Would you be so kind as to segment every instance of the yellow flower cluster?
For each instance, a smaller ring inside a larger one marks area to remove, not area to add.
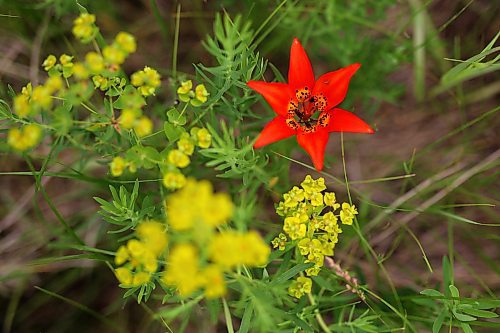
[[[120,283],[125,287],[135,287],[140,286],[150,281],[152,274],[158,270],[158,260],[162,257],[167,245],[166,225],[155,221],[147,221],[139,224],[135,232],[138,239],[130,239],[125,246],[121,246],[117,251],[115,257],[115,264],[122,267],[115,268],[115,274]]]
[[[180,100],[184,102],[190,102],[194,106],[199,106],[206,102],[208,99],[209,94],[204,85],[205,84],[201,84],[197,85],[194,91],[192,90],[193,84],[191,80],[181,82],[181,86],[177,89],[177,93]]]
[[[343,232],[338,223],[339,217],[342,224],[350,225],[358,212],[354,206],[343,202],[340,214],[335,213],[341,206],[336,200],[335,192],[322,192],[327,188],[323,178],[313,179],[309,174],[301,184],[300,188],[295,186],[288,192],[283,195],[283,200],[278,204],[276,212],[284,218],[283,233],[279,234],[272,242],[273,247],[284,251],[287,245],[295,246],[302,259],[306,263],[313,263],[314,265],[306,270],[306,276],[317,276],[323,264],[325,256],[333,256],[335,246],[338,241],[338,235]],[[300,294],[302,283],[297,282],[293,286],[293,290],[289,292],[293,296]]]
[[[168,221],[173,233],[179,241],[171,248],[163,278],[165,284],[176,287],[181,296],[188,296],[201,288],[207,298],[214,298],[223,296],[226,292],[226,282],[223,275],[230,272],[239,265],[260,266],[267,263],[270,250],[258,233],[252,231],[248,232],[239,232],[229,229],[219,232],[218,227],[227,223],[233,214],[234,208],[229,196],[224,193],[213,193],[212,185],[207,181],[196,181],[189,178],[182,189],[168,197],[165,204]]]
[[[178,231],[186,231],[194,228],[199,230],[199,228],[204,226],[215,227],[224,224],[229,220],[233,213],[233,204],[228,194],[224,193],[213,193],[213,189],[211,183],[207,181],[196,181],[192,179],[187,179],[184,187],[166,199],[166,212],[169,223],[173,230]]]
[[[29,124],[18,128],[11,128],[8,133],[8,144],[15,149],[19,151],[25,151],[36,146],[40,140],[42,135],[42,130],[40,126],[36,124]]]
[[[154,95],[156,90],[161,84],[161,79],[159,74],[156,70],[146,66],[143,70],[133,73],[131,77],[131,82],[139,91],[143,96],[147,96]]]
[[[53,102],[53,97],[58,92],[64,89],[64,85],[62,79],[56,76],[57,77],[49,77],[43,85],[40,85],[33,88],[31,83],[22,89],[22,93],[14,98],[13,105],[14,103],[14,111],[19,117],[24,118],[38,114],[41,110],[49,110]]]
[[[296,280],[292,281],[292,282],[289,287],[288,292],[291,296],[298,298],[302,297],[305,294],[307,294],[311,292],[312,288],[312,281],[310,278],[304,277],[298,277]]]
[[[87,43],[93,40],[98,32],[98,28],[95,24],[96,19],[94,15],[86,13],[82,13],[79,17],[75,19],[72,31],[75,37],[79,39],[83,43]]]
[[[211,136],[207,129],[194,127],[191,130],[190,134],[186,133],[182,134],[176,143],[178,148],[168,151],[166,158],[166,172],[164,173],[163,182],[164,186],[168,189],[173,190],[181,188],[186,184],[186,178],[179,169],[187,167],[190,163],[190,157],[194,152],[195,146],[202,148],[208,148],[211,144]]]

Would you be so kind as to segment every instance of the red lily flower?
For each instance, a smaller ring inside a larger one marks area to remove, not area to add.
[[[341,69],[324,74],[316,80],[308,56],[297,38],[295,38],[291,46],[288,83],[270,83],[262,81],[249,81],[247,85],[263,96],[278,115],[266,125],[255,142],[254,148],[259,148],[274,142],[296,135],[298,143],[303,147],[310,156],[316,169],[321,172],[323,165],[325,148],[329,138],[329,132],[349,132],[373,134],[374,130],[362,120],[351,112],[335,107],[343,101],[346,95],[350,79],[361,65],[356,63]]]

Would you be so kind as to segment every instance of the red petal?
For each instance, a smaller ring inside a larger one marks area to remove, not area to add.
[[[304,87],[308,87],[310,92],[312,90],[314,85],[315,79],[312,67],[309,59],[305,51],[297,38],[295,38],[292,44],[290,54],[290,60],[288,76],[288,83],[292,92],[298,89],[303,89]]]
[[[251,88],[263,96],[277,114],[282,116],[286,115],[288,109],[288,105],[292,97],[290,90],[287,84],[281,83],[269,83],[261,81],[250,81],[246,84]]]
[[[297,134],[297,140],[299,144],[303,147],[310,156],[313,162],[315,168],[319,171],[323,170],[324,155],[329,136],[326,129],[322,128],[312,133],[301,133]]]
[[[361,66],[359,63],[355,63],[348,66],[339,70],[326,73],[319,77],[315,84],[312,95],[322,94],[326,97],[327,101],[327,109],[334,107],[339,104],[343,101],[346,95],[348,88],[349,82],[351,78],[359,68]]]
[[[259,148],[269,144],[289,137],[297,133],[286,125],[285,118],[281,117],[282,116],[277,116],[266,125],[259,135],[255,143],[254,144],[254,148]]]
[[[347,132],[362,133],[373,134],[374,130],[366,123],[361,119],[352,113],[342,109],[336,108],[332,110],[331,115],[330,121],[327,127],[329,132]]]

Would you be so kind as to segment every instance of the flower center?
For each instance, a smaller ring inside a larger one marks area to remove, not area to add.
[[[321,94],[313,95],[308,87],[303,87],[305,88],[296,90],[295,94],[295,98],[291,99],[288,106],[288,111],[286,119],[287,125],[292,129],[296,130],[300,129],[305,133],[311,133],[316,131],[320,127],[325,127],[328,125],[330,118],[330,114],[326,111],[327,101],[325,96]]]

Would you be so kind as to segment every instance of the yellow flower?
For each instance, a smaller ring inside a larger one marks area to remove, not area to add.
[[[137,272],[133,277],[132,285],[135,286],[140,286],[150,281],[150,274],[145,272]]]
[[[104,60],[102,56],[95,52],[90,52],[86,54],[85,59],[86,64],[91,72],[97,74],[97,73],[101,73],[104,69]]]
[[[189,136],[185,137],[181,137],[177,142],[177,146],[179,150],[189,156],[190,156],[193,154],[194,150],[194,144],[190,138]]]
[[[233,206],[229,197],[224,194],[214,194],[211,184],[207,181],[196,181],[190,178],[183,188],[174,194],[169,196],[166,201],[166,209],[169,222],[174,230],[186,230],[192,228],[195,223],[202,223],[207,226],[212,227],[227,222],[230,218],[233,212]]]
[[[335,193],[331,192],[327,192],[325,193],[324,194],[324,203],[326,206],[333,207],[336,205],[336,197]]]
[[[298,277],[297,279],[292,282],[288,290],[288,293],[292,296],[296,298],[300,298],[301,297],[305,294],[310,293],[312,288],[312,280],[308,278],[304,277]]]
[[[303,222],[302,224],[301,221],[298,217],[292,216],[293,217],[289,217],[285,218],[283,230],[285,231],[292,240],[299,239],[304,237],[306,233],[306,226]]]
[[[196,98],[191,100],[191,104],[194,106],[199,106],[207,101],[209,94],[203,84],[201,84],[197,86],[196,85],[194,97]]]
[[[175,245],[171,250],[168,261],[167,269],[163,276],[164,283],[168,285],[177,286],[180,296],[188,296],[198,289],[201,285],[203,281],[200,279],[199,268],[199,258],[197,248],[191,244],[185,243]]]
[[[212,196],[202,207],[200,213],[202,216],[205,223],[211,226],[215,227],[225,223],[230,219],[233,214],[234,209],[233,204],[229,195],[225,193],[217,193]]]
[[[120,267],[120,268],[115,269],[115,274],[119,282],[124,285],[132,285],[133,278],[130,269],[124,267]]]
[[[311,276],[317,276],[319,273],[321,269],[321,266],[314,265],[314,266],[309,268],[305,270],[306,274],[306,275]]]
[[[329,233],[340,233],[342,232],[339,226],[338,225],[338,218],[331,212],[327,212],[327,213],[323,215],[323,225],[322,229]]]
[[[48,90],[50,93],[51,94],[52,94],[62,89],[63,89],[64,85],[63,81],[60,76],[50,76],[46,81],[44,85]]]
[[[243,234],[240,246],[240,250],[243,254],[243,264],[250,266],[262,266],[267,264],[268,258],[270,253],[270,249],[268,245],[264,242],[261,236],[255,231],[250,231],[244,234]]]
[[[202,278],[203,282],[203,285],[205,289],[205,296],[209,299],[211,299],[224,296],[226,293],[226,284],[221,270],[218,266],[214,265],[208,265],[201,273]]]
[[[284,194],[283,196],[284,200],[284,206],[288,208],[292,208],[297,206],[299,202],[300,202],[304,200],[304,190],[299,188],[295,185],[289,192]]]
[[[208,130],[204,128],[200,128],[196,133],[197,140],[198,142],[197,143],[200,148],[208,148],[211,146],[212,138]]]
[[[51,93],[50,89],[44,86],[38,86],[34,88],[31,97],[31,103],[35,106],[39,107],[43,109],[48,109],[50,108],[52,104],[52,100]]]
[[[42,129],[36,124],[29,124],[19,128],[11,128],[8,133],[8,144],[15,149],[19,151],[24,151],[34,147],[38,144],[42,135]]]
[[[126,162],[122,157],[118,156],[114,158],[110,164],[110,169],[112,176],[117,177],[122,175],[126,167]]]
[[[313,180],[311,176],[307,175],[303,182],[301,184],[302,188],[305,190],[306,194],[306,198],[308,198],[308,195],[316,192],[320,192],[326,189],[324,178],[321,177],[316,180]]]
[[[146,248],[143,243],[136,239],[132,239],[127,242],[127,250],[128,250],[130,254],[134,259],[141,258],[147,249]],[[138,262],[133,265],[136,266],[139,264]]]
[[[136,41],[133,35],[130,34],[125,32],[119,32],[116,37],[115,39],[115,43],[117,44],[120,49],[127,53],[132,53],[136,51]]]
[[[358,212],[355,206],[347,203],[343,203],[342,205],[342,209],[340,212],[340,217],[342,224],[352,225],[354,217],[358,214]]]
[[[317,254],[321,254],[323,251],[323,246],[319,239],[313,239],[305,238],[301,240],[300,240],[298,244],[298,247],[300,252],[303,256],[307,256],[310,254],[316,255]]]
[[[176,171],[170,171],[166,173],[165,174],[163,178],[163,183],[165,187],[171,190],[173,190],[181,188],[186,184],[186,180],[185,176],[181,173]]]
[[[110,87],[110,83],[108,79],[100,75],[96,75],[92,77],[92,80],[94,84],[95,88],[99,88],[101,91],[105,91],[106,90]]]
[[[48,71],[54,67],[57,62],[57,58],[53,55],[49,55],[44,61],[42,64],[43,67],[45,71]]]
[[[140,223],[136,230],[136,234],[137,234],[139,238],[150,251],[156,256],[160,255],[165,249],[167,245],[167,238],[165,225],[161,223],[154,221],[149,221]]]
[[[73,56],[70,56],[66,54],[62,54],[59,59],[60,63],[64,66],[72,65],[72,62]]]
[[[245,233],[240,233],[230,230],[215,234],[209,246],[209,258],[215,263],[227,269],[231,268],[238,265],[259,266],[267,263],[268,257],[271,249],[266,245],[259,234],[253,231]]]
[[[282,251],[285,250],[286,246],[287,238],[285,234],[281,233],[277,236],[279,237],[274,238],[272,241],[273,248],[277,248]]]
[[[83,63],[79,62],[78,62],[74,64],[73,69],[73,73],[75,77],[79,80],[83,80],[88,78],[89,77],[89,73],[87,69]]]
[[[140,115],[140,111],[132,109],[123,109],[119,118],[118,121],[120,125],[121,126],[126,129],[130,129],[133,128],[138,116]]]
[[[134,130],[137,135],[137,136],[142,137],[146,136],[152,133],[153,127],[153,123],[148,117],[144,116],[143,116],[138,119],[138,120],[134,126]]]
[[[183,152],[177,149],[172,149],[168,154],[168,162],[175,166],[180,168],[184,168],[188,166],[190,164],[190,160],[188,156]]]
[[[130,258],[129,253],[126,247],[124,246],[120,246],[117,251],[115,257],[115,263],[116,265],[120,265],[124,263]]]
[[[106,61],[111,64],[117,65],[121,65],[125,61],[126,55],[122,50],[117,47],[113,45],[109,46],[105,46],[102,52],[105,60]]]
[[[20,94],[22,95],[17,95],[14,99],[13,104],[14,102],[14,110],[17,115],[23,118],[28,116],[31,112],[32,110],[30,106],[29,99],[30,98],[26,95]]]
[[[191,80],[189,80],[181,82],[181,86],[177,89],[177,93],[183,95],[184,95],[188,94],[191,90],[193,85]]]
[[[94,23],[95,23],[95,16],[91,14],[86,13],[82,13],[79,17],[75,19],[72,31],[75,37],[81,40],[81,42],[86,43],[90,42],[95,36],[98,30]]]
[[[323,204],[323,195],[320,193],[322,192],[314,192],[310,194],[309,200],[311,201],[311,205],[314,206],[322,206]]]
[[[161,84],[161,79],[159,74],[156,70],[146,66],[142,71],[135,72],[131,76],[131,84],[138,88],[139,92],[144,96],[154,95],[155,91]]]

